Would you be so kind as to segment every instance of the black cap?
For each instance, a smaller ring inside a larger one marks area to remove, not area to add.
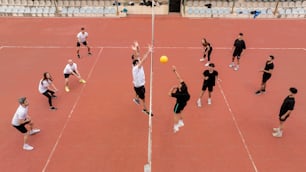
[[[215,67],[215,64],[214,63],[210,63],[209,66],[210,67]]]

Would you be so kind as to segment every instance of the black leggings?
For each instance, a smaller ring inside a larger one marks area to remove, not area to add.
[[[48,99],[49,106],[52,107],[52,96],[53,96],[55,92],[50,90],[48,90],[42,94],[45,95]]]

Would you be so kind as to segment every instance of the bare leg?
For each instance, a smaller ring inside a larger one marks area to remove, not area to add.
[[[80,47],[77,47],[77,54],[78,58],[80,58],[80,54],[79,53]]]
[[[90,48],[91,47],[87,46],[89,56],[91,54],[90,49]]]

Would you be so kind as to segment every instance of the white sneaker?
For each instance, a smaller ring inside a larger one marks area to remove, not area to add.
[[[228,66],[231,68],[235,66],[235,65],[236,64],[232,63]]]
[[[199,108],[202,107],[201,99],[198,99],[197,101],[197,105]]]
[[[208,105],[211,105],[212,103],[210,98],[208,98]]]
[[[273,128],[273,132],[279,132],[280,130],[280,128]]]
[[[202,62],[206,59],[203,58],[201,58],[200,61]]]
[[[175,133],[179,131],[179,126],[178,125],[174,125],[173,132],[174,130],[174,134]]]
[[[30,131],[30,135],[33,135],[40,132],[40,129],[33,129]]]
[[[234,68],[235,71],[238,71],[239,67],[239,65],[236,65]]]
[[[209,66],[210,62],[207,62],[205,65],[206,67]]]
[[[27,144],[24,144],[23,147],[24,150],[33,150],[35,148]]]
[[[275,137],[279,137],[278,138],[282,137],[282,131],[278,131],[280,132],[275,132],[271,134]]]
[[[184,124],[183,120],[179,120],[178,127],[183,127],[184,125]]]

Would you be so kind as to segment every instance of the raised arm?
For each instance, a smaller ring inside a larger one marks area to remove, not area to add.
[[[174,66],[172,66],[173,71],[176,75],[177,78],[180,83],[185,81],[183,81],[183,80],[177,71],[176,67]]]
[[[145,53],[143,57],[140,61],[138,65],[138,67],[142,66],[143,64],[146,60],[148,56],[153,50],[152,49],[152,45],[149,45],[148,48],[147,52]]]
[[[139,45],[137,41],[134,41],[134,44],[131,46],[133,51],[134,51],[133,54],[134,54],[134,58],[138,57],[140,53],[140,49]]]

